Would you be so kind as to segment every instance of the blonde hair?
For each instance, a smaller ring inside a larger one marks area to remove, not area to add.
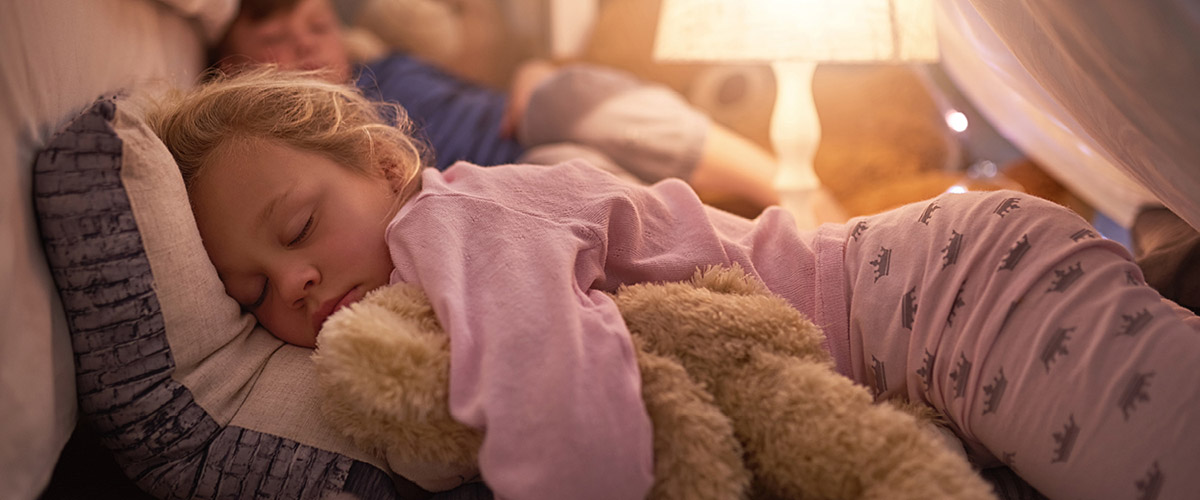
[[[207,83],[189,92],[172,94],[157,104],[147,117],[148,123],[175,158],[189,190],[203,169],[231,147],[257,140],[270,140],[302,150],[321,154],[352,170],[368,176],[378,175],[390,182],[397,193],[416,177],[423,163],[423,147],[408,134],[411,126],[402,108],[396,105],[369,101],[353,88],[321,80],[319,72],[284,71],[269,65],[228,75],[219,73]],[[397,125],[388,124],[391,118]]]

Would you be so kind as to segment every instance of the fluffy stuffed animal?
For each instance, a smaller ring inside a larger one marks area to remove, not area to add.
[[[867,390],[833,371],[818,328],[739,269],[710,269],[696,274],[690,283],[640,285],[624,288],[614,295],[639,352],[643,397],[654,428],[655,482],[650,497],[658,499],[810,498],[937,499],[994,499],[991,489],[961,456],[952,451],[913,416],[886,404],[874,404]],[[325,417],[361,446],[383,453],[389,462],[473,465],[483,435],[452,420],[447,409],[449,344],[422,292],[413,286],[396,285],[377,290],[360,302],[333,315],[323,329],[315,358],[325,401]]]

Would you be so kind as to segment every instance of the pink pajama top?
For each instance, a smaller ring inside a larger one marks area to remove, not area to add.
[[[420,284],[428,295],[439,320],[451,338],[450,409],[457,421],[486,431],[478,462],[483,476],[499,499],[641,499],[652,483],[652,429],[640,397],[640,379],[629,334],[612,299],[605,294],[627,283],[685,281],[701,266],[739,264],[825,329],[836,356],[847,353],[846,285],[842,265],[845,231],[840,225],[800,233],[789,213],[772,207],[753,222],[703,205],[684,182],[670,179],[648,187],[631,185],[579,161],[552,166],[480,167],[462,162],[443,172],[424,170],[421,190],[399,210],[386,232],[395,268],[390,281]]]

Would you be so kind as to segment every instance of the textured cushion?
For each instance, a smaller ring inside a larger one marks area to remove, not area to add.
[[[187,201],[181,178],[166,148],[120,99],[102,98],[59,133],[36,160],[34,198],[45,251],[64,306],[74,352],[80,411],[131,478],[151,494],[163,498],[320,498],[348,490],[363,498],[396,498],[397,492],[377,460],[358,451],[321,421],[310,351],[281,343],[263,330],[227,296],[203,250]]]

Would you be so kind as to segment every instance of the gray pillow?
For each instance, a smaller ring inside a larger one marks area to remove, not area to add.
[[[321,498],[348,491],[363,499],[400,498],[383,461],[359,451],[321,420],[310,351],[281,343],[256,325],[225,293],[200,243],[180,176],[168,151],[122,99],[102,97],[55,136],[35,162],[34,197],[43,245],[65,309],[74,354],[80,412],[131,479],[146,491],[159,498]],[[410,483],[399,478],[400,489],[421,493]]]

